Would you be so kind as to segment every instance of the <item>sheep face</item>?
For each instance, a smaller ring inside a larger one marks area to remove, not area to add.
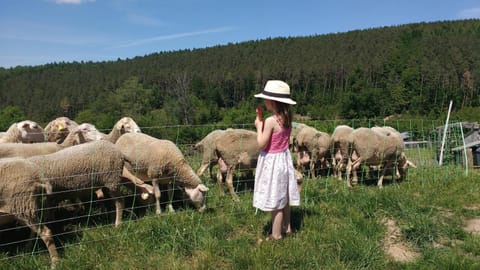
[[[129,117],[124,117],[117,123],[116,128],[119,129],[121,134],[130,133],[141,133],[141,129],[133,119]]]
[[[59,117],[49,123],[45,128],[45,130],[46,140],[52,142],[62,143],[67,136],[74,128],[78,126],[76,122],[72,120],[67,117]]]
[[[197,187],[193,188],[185,188],[184,192],[188,197],[193,205],[201,212],[205,210],[206,208],[206,195],[205,193],[210,189],[203,184],[199,184]]]
[[[26,120],[18,123],[17,124],[17,129],[19,130],[20,134],[20,141],[24,143],[32,143],[43,142],[44,140],[43,132],[43,128],[35,122],[33,121]]]
[[[104,134],[98,131],[94,125],[86,123],[83,123],[75,128],[73,132],[77,132],[82,134],[82,138],[83,137],[79,143],[81,143],[99,140],[103,139],[104,135]]]

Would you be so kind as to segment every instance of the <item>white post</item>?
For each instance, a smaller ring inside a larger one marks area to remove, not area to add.
[[[440,151],[439,164],[439,166],[442,166],[443,160],[443,155],[445,143],[446,138],[446,134],[448,126],[449,118],[453,102],[452,99],[450,102],[448,111],[446,121],[444,128],[444,131],[442,139],[442,143]]]
[[[465,166],[465,175],[468,176],[468,158],[466,145],[464,136],[462,122],[459,123],[460,126],[461,134],[463,145],[464,158]]]

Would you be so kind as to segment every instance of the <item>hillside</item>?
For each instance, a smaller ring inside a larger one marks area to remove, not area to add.
[[[296,112],[317,119],[385,117],[394,114],[411,114],[437,116],[447,107],[450,100],[454,100],[455,110],[480,106],[479,88],[475,81],[480,75],[480,20],[460,20],[429,23],[420,23],[305,37],[290,37],[259,40],[202,49],[162,52],[144,56],[110,62],[53,63],[41,66],[0,69],[0,117],[25,117],[43,124],[60,115],[83,121],[89,121],[101,127],[111,127],[116,119],[124,115],[130,115],[138,119],[141,125],[194,124],[204,124],[222,121],[251,122],[250,112],[255,105],[252,95],[261,89],[266,80],[274,78],[287,81],[293,90],[293,98],[297,100]],[[9,114],[1,112],[8,109]]]

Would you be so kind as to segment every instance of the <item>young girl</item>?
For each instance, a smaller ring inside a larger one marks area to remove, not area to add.
[[[289,106],[297,103],[290,98],[290,88],[285,82],[277,80],[270,80],[266,84],[262,93],[255,95],[258,98],[263,98],[266,109],[272,111],[273,115],[264,120],[260,112],[257,111],[257,117],[255,120],[255,124],[257,131],[257,140],[261,150],[256,169],[253,202],[253,206],[263,211],[267,211],[271,212],[272,224],[272,233],[266,240],[278,240],[282,238],[282,234],[290,234],[292,231],[290,221],[290,206],[296,206],[300,205],[300,197],[295,176],[292,158],[289,149],[289,139],[291,131],[292,121],[292,115]]]

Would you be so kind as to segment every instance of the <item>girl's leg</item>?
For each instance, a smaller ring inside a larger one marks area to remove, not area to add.
[[[291,225],[291,213],[289,205],[287,204],[283,210],[282,209],[283,215],[282,232],[286,234],[290,234],[292,232]]]
[[[283,216],[283,209],[281,210],[274,210],[271,212],[272,216],[272,232],[271,237],[275,240],[280,239],[282,238],[282,234]]]

